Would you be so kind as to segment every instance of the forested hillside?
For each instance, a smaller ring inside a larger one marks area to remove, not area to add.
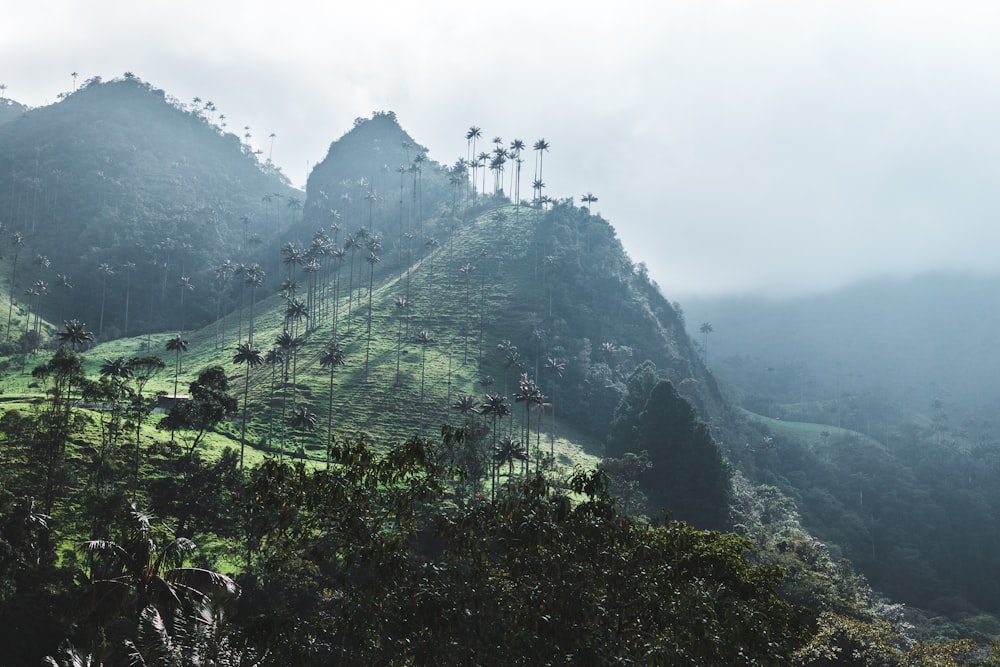
[[[130,74],[113,81],[90,80],[58,104],[26,111],[0,127],[0,219],[5,227],[4,252],[8,265],[8,295],[32,311],[40,310],[53,321],[78,317],[93,324],[102,340],[149,331],[207,323],[216,313],[215,267],[228,257],[248,262],[300,214],[299,208],[285,205],[301,197],[273,167],[260,161],[244,141],[225,127],[224,115],[200,102],[184,105]]]
[[[691,330],[709,321],[712,332],[694,334],[707,349],[710,365],[727,386],[731,400],[762,416],[747,418],[757,432],[746,440],[744,465],[758,480],[774,484],[795,499],[807,527],[853,562],[877,588],[897,599],[961,619],[1000,611],[1000,590],[995,586],[1000,570],[992,555],[1000,543],[995,509],[1000,501],[996,482],[1000,455],[1000,426],[996,414],[997,370],[1000,366],[993,341],[997,279],[939,273],[906,280],[876,280],[818,297],[787,302],[759,299],[730,299],[720,303],[691,301]]]
[[[151,664],[288,665],[539,664],[636,662],[661,665],[989,664],[986,649],[933,619],[915,618],[873,591],[839,554],[865,559],[851,547],[824,546],[801,527],[800,516],[813,523],[821,487],[801,472],[835,460],[768,425],[730,405],[688,334],[680,310],[627,254],[610,223],[572,199],[543,195],[544,138],[535,142],[535,173],[522,172],[526,143],[496,139],[491,153],[440,165],[385,111],[357,120],[316,167],[301,200],[271,164],[225,128],[211,103],[181,104],[129,74],[108,84],[93,80],[54,106],[29,111],[0,128],[0,146],[20,159],[0,163],[0,208],[10,327],[0,361],[0,643],[10,664]],[[843,500],[820,534],[836,541],[851,507]],[[859,502],[889,507],[888,494],[859,479]],[[883,446],[863,441],[845,457],[862,463]],[[970,633],[984,646],[993,635],[988,617]],[[67,296],[50,293],[48,273],[58,271]],[[87,281],[63,281],[65,267],[91,272]],[[522,178],[534,181],[531,198],[520,196]],[[902,540],[913,521],[886,535]],[[466,134],[473,157],[480,130]],[[855,478],[831,475],[852,491]],[[876,556],[890,547],[874,540]]]

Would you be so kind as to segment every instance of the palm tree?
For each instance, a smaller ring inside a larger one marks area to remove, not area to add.
[[[272,347],[264,357],[264,363],[268,364],[271,368],[271,372],[268,405],[268,433],[267,442],[269,448],[271,444],[273,437],[273,419],[274,405],[275,371],[279,364],[283,364],[284,359],[283,352],[275,347]]]
[[[415,341],[422,346],[421,365],[421,375],[420,400],[423,401],[424,397],[425,362],[427,346],[433,343],[434,341],[426,330],[422,330],[415,336]]]
[[[165,368],[165,364],[158,356],[149,356],[132,358],[127,362],[133,378],[132,407],[132,420],[135,430],[135,446],[133,464],[132,489],[133,499],[138,490],[141,447],[141,431],[145,416],[149,414],[151,408],[144,399],[143,392],[147,383]]]
[[[282,436],[280,441],[279,462],[283,461],[284,437],[284,426],[285,414],[287,403],[287,385],[289,378],[289,368],[291,364],[293,356],[302,343],[301,339],[292,336],[286,328],[276,339],[275,344],[276,348],[280,351],[283,364],[283,381],[281,421],[282,423]],[[295,387],[293,381],[293,401]]]
[[[526,448],[522,443],[516,441],[510,436],[505,436],[494,449],[493,460],[497,466],[507,462],[509,467],[508,478],[510,479],[513,475],[513,461],[516,459],[521,461],[526,465],[530,458]]]
[[[400,351],[402,335],[402,320],[409,303],[405,296],[399,296],[394,299],[394,303],[397,313],[397,352],[396,375],[396,384],[399,385],[400,373]]]
[[[180,608],[184,602],[206,600],[212,597],[236,597],[239,588],[228,576],[206,569],[184,566],[185,559],[196,550],[194,543],[184,537],[175,537],[165,544],[157,544],[157,533],[151,516],[140,512],[133,505],[130,510],[130,522],[123,542],[101,539],[85,541],[81,547],[89,567],[89,578],[92,588],[89,604],[97,612],[101,606],[119,609],[131,607],[137,613],[151,605],[164,612]]]
[[[459,271],[465,278],[465,301],[466,323],[463,329],[463,364],[468,363],[468,321],[472,315],[469,310],[470,294],[470,284],[471,274],[475,271],[475,266],[471,263],[466,263],[460,267]]]
[[[530,379],[527,373],[522,373],[520,378],[518,391],[514,394],[515,402],[523,402],[525,405],[525,442],[530,444],[530,411],[532,407],[543,403],[545,398],[534,381]]]
[[[246,364],[241,434],[240,467],[241,472],[244,468],[244,454],[246,439],[247,410],[249,387],[249,381],[251,370],[259,366],[263,363],[264,359],[259,349],[253,348],[249,340],[248,343],[242,343],[238,344],[236,353],[233,358],[233,364]]]
[[[510,156],[515,162],[515,173],[512,177],[516,179],[515,184],[512,188],[512,193],[514,197],[516,211],[519,212],[520,196],[520,179],[521,165],[524,161],[521,157],[521,152],[527,147],[522,139],[514,139],[510,145]]]
[[[10,341],[12,314],[13,306],[15,302],[14,293],[16,281],[16,268],[20,250],[23,245],[23,239],[20,233],[14,232],[11,237],[11,245],[14,250],[11,266],[11,274],[9,288],[9,303],[6,338]]]
[[[353,292],[353,270],[355,254],[360,247],[360,244],[356,236],[350,236],[345,240],[344,247],[345,252],[350,252],[348,299],[348,310],[347,314],[348,324],[348,333],[350,333],[351,327],[351,319]]]
[[[475,147],[476,142],[482,135],[481,127],[471,126],[465,136],[467,140],[467,160],[472,166],[472,183],[473,195],[475,192],[476,166],[479,163],[473,159],[476,154]]]
[[[486,400],[480,407],[480,413],[484,415],[489,415],[492,419],[493,443],[493,449],[495,450],[498,444],[497,420],[510,415],[511,411],[508,403],[506,397],[494,393],[486,394]],[[496,473],[496,468],[493,466],[493,475],[491,479],[491,492],[495,489]]]
[[[536,206],[542,206],[544,202],[543,200],[542,191],[545,187],[545,183],[539,178],[535,178],[532,184],[534,194],[533,195],[533,201]]]
[[[565,362],[552,357],[547,357],[544,367],[546,372],[555,376],[555,378],[562,379],[566,366]],[[554,462],[555,423],[555,386],[553,383],[553,407],[552,411],[553,419],[552,434],[550,440],[550,456]]]
[[[185,292],[194,290],[194,286],[191,282],[189,277],[183,275],[178,282],[178,286],[180,290],[180,333],[183,334],[184,330],[184,296]]]
[[[381,261],[376,252],[380,245],[377,240],[373,243],[368,244],[371,249],[367,261],[369,265],[368,315],[367,322],[367,337],[365,367],[365,382],[368,381],[371,334],[372,309],[373,276],[374,266]]]
[[[582,200],[587,204],[588,214],[591,214],[591,204],[597,202],[598,198],[590,192],[588,192],[582,196]]]
[[[225,347],[225,318],[221,318],[221,307],[225,284],[236,271],[236,267],[231,260],[227,259],[218,265],[214,270],[215,284],[217,292],[216,313],[216,347]]]
[[[179,334],[166,341],[166,350],[175,353],[175,369],[174,392],[173,391],[174,400],[177,400],[178,382],[181,365],[181,353],[186,352],[188,348],[188,342]]]
[[[137,265],[129,260],[122,265],[121,270],[126,275],[126,288],[125,299],[124,320],[123,333],[124,337],[128,337],[128,323],[129,313],[130,291],[131,276]]]
[[[289,420],[289,425],[295,429],[301,431],[310,431],[314,429],[317,423],[317,416],[309,410],[307,406],[302,405],[298,407]],[[300,442],[301,455],[304,457],[304,447]]]
[[[255,299],[256,289],[263,285],[266,274],[258,264],[254,263],[244,268],[243,275],[244,284],[251,289],[251,303],[248,326],[248,345],[252,347],[253,343],[254,327],[254,319]]]
[[[98,268],[98,273],[101,279],[102,287],[101,308],[99,322],[99,327],[98,336],[103,332],[103,325],[105,305],[106,295],[106,283],[108,277],[114,274],[114,271],[108,263],[101,263]]]
[[[56,334],[61,345],[69,344],[72,350],[77,351],[93,340],[93,333],[86,330],[86,325],[82,322],[72,318],[71,320],[64,322],[64,329]]]
[[[328,412],[327,465],[330,459],[329,454],[333,441],[332,428],[333,406],[334,371],[339,366],[345,366],[345,355],[339,344],[332,340],[324,349],[319,360],[322,368],[329,368],[330,374],[329,379]]]
[[[703,322],[698,330],[703,334],[703,362],[707,364],[708,348],[708,340],[709,334],[713,332],[714,330],[712,326],[709,322]]]
[[[551,145],[543,138],[536,141],[532,148],[536,151],[536,172],[535,177],[540,182],[543,178],[543,162],[544,152],[548,151]]]

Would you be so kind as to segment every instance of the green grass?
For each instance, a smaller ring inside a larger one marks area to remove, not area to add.
[[[370,349],[367,334],[367,266],[356,256],[351,316],[347,318],[349,257],[342,264],[336,337],[345,352],[346,366],[335,368],[332,398],[329,372],[319,362],[324,346],[334,338],[333,305],[311,315],[308,332],[304,320],[296,332],[305,342],[296,355],[293,386],[271,388],[272,368],[265,364],[251,372],[247,430],[247,459],[252,464],[268,454],[256,446],[270,437],[273,452],[280,446],[282,402],[287,416],[298,406],[304,405],[318,417],[315,430],[298,434],[285,425],[285,453],[294,452],[300,443],[311,460],[324,461],[328,426],[331,422],[334,435],[343,439],[365,431],[377,445],[389,445],[415,435],[436,437],[442,423],[461,424],[461,418],[449,405],[466,393],[481,401],[486,391],[477,383],[484,374],[497,378],[490,391],[502,392],[504,371],[495,343],[512,332],[511,314],[533,309],[505,273],[526,262],[521,243],[541,213],[524,208],[517,217],[512,207],[506,207],[503,221],[489,213],[469,223],[433,253],[414,246],[410,271],[381,277],[373,285]],[[249,302],[242,313],[233,312],[217,323],[184,334],[189,349],[180,355],[181,368],[177,378],[178,393],[187,393],[187,386],[203,369],[216,364],[226,368],[232,394],[238,398],[242,409],[245,368],[231,363],[237,340],[247,338]],[[147,394],[173,393],[175,355],[164,348],[176,332],[164,332],[99,343],[85,352],[87,375],[96,376],[104,359],[154,354],[163,359],[167,367],[145,387]],[[547,413],[543,422],[542,448],[547,454],[550,429],[557,433],[557,462],[564,465],[594,465],[602,447]],[[260,289],[254,315],[254,344],[265,353],[283,329],[285,301]],[[42,388],[31,388],[30,368],[48,358],[44,351],[27,361],[25,374],[10,368],[0,378],[4,399],[22,400],[43,397]],[[238,421],[221,425],[217,433],[209,434],[201,447],[203,455],[211,459],[227,446],[239,448],[240,426]],[[398,313],[393,299],[410,295],[399,348],[399,378],[396,374]],[[480,307],[483,311],[483,368],[478,365]],[[414,341],[417,332],[426,330],[434,341],[425,347]],[[516,424],[522,421],[524,411],[510,399]],[[468,302],[466,276],[460,269],[470,262],[476,267],[468,279]],[[508,391],[516,387],[516,373],[509,373]],[[276,285],[285,276],[272,276],[267,284]],[[164,432],[149,432],[151,439],[164,438]],[[333,281],[331,277],[328,301],[332,303]],[[305,285],[298,296],[305,301]],[[370,359],[365,371],[366,349]]]

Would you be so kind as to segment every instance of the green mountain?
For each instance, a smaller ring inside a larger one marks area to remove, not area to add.
[[[958,493],[946,504],[928,482],[928,449],[919,449],[922,468],[900,466],[894,444],[863,435],[858,424],[817,425],[816,413],[798,405],[803,425],[734,408],[704,362],[680,311],[628,256],[610,223],[570,200],[511,201],[503,192],[499,158],[493,195],[477,191],[462,160],[449,167],[432,161],[389,111],[356,121],[310,175],[304,198],[202,107],[187,107],[131,75],[108,83],[93,81],[54,106],[28,111],[0,127],[0,156],[0,179],[4,266],[17,336],[0,348],[4,407],[0,429],[7,464],[0,472],[0,509],[21,512],[37,499],[58,525],[55,540],[74,542],[117,531],[125,502],[146,503],[181,535],[209,543],[199,563],[245,575],[244,633],[254,635],[258,623],[296,645],[296,599],[307,605],[309,623],[353,617],[333,609],[356,584],[358,607],[369,604],[363,571],[338,571],[346,562],[391,552],[400,562],[445,564],[430,527],[456,518],[485,526],[501,515],[496,534],[531,551],[553,550],[571,513],[574,531],[620,529],[625,542],[672,544],[664,562],[679,564],[700,547],[691,572],[674,572],[703,602],[725,600],[716,577],[733,582],[745,596],[770,600],[780,581],[775,569],[743,570],[751,562],[787,568],[780,595],[808,609],[800,614],[824,628],[876,620],[874,597],[840,554],[864,566],[888,592],[958,614],[990,607],[965,589],[981,569],[943,576],[942,561],[979,542],[938,520],[963,502]],[[31,607],[22,573],[109,575],[108,563],[87,563],[64,545],[33,542],[0,520],[0,546],[14,543],[51,571],[3,559],[0,593]],[[606,452],[616,458],[602,462],[622,508],[738,531],[747,541],[631,518],[620,521],[601,475],[570,476],[576,465],[591,469]],[[83,359],[60,347],[40,314],[54,321],[78,316],[96,335],[93,347],[79,336]],[[963,491],[980,493],[988,481],[958,455],[948,459],[948,481],[968,472]],[[144,414],[142,396],[185,394],[191,399],[162,399],[172,415]],[[805,522],[833,545],[832,552],[804,532],[792,498]],[[259,610],[275,608],[289,616],[271,627]],[[58,294],[55,273],[72,276],[72,292]],[[326,527],[342,519],[344,533],[325,545]],[[153,362],[126,362],[153,353],[167,362],[157,373]],[[778,640],[783,652],[801,639],[790,629]],[[41,333],[40,345],[13,345],[33,331]],[[419,436],[432,436],[441,443],[431,456]],[[94,636],[101,619],[90,617],[81,635]],[[641,581],[648,561],[638,555],[634,565]],[[948,549],[934,549],[933,537],[953,540]],[[925,513],[900,516],[915,501]],[[449,533],[460,550],[465,528]],[[537,470],[547,473],[551,482],[530,481]],[[326,472],[330,453],[343,465]],[[489,536],[483,553],[499,551]]]
[[[757,414],[747,421],[758,430],[747,442],[742,461],[755,478],[776,485],[796,501],[806,526],[864,572],[873,586],[896,599],[956,616],[998,609],[1000,568],[991,556],[1000,545],[995,509],[1000,503],[1000,488],[996,483],[1000,454],[1000,420],[996,419],[1000,361],[994,339],[999,322],[995,305],[1000,284],[996,277],[934,273],[905,280],[874,280],[827,294],[785,302],[756,298],[692,301],[687,306],[693,322],[710,322],[709,347],[711,364],[732,401]]]
[[[110,82],[92,81],[56,104],[27,111],[0,126],[0,220],[5,225],[4,254],[9,258],[8,293],[25,306],[56,320],[76,318],[89,322],[105,341],[120,335],[208,322],[217,313],[213,269],[226,258],[239,262],[254,261],[259,244],[276,236],[291,221],[266,208],[263,196],[295,197],[296,193],[277,170],[259,162],[254,152],[204,108],[187,107],[131,75]],[[194,290],[179,289],[180,278],[187,277]],[[42,294],[24,299],[24,290],[33,288]]]

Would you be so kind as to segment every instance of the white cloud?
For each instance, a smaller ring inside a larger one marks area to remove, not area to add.
[[[395,109],[405,127],[443,163],[465,155],[464,130],[478,124],[487,136],[551,141],[544,175],[551,196],[598,195],[598,209],[614,223],[634,259],[645,261],[668,296],[703,291],[821,289],[876,273],[906,273],[941,267],[993,268],[996,264],[997,114],[1000,74],[1000,9],[986,3],[741,1],[626,2],[593,6],[572,2],[464,3],[450,0],[425,3],[394,1],[322,5],[300,2],[49,2],[45,0],[9,14],[0,28],[0,62],[19,64],[0,73],[11,97],[35,105],[51,102],[72,84],[69,72],[112,77],[129,70],[181,99],[212,99],[234,127],[250,126],[259,143],[275,132],[274,158],[297,183],[355,118],[377,109]]]

